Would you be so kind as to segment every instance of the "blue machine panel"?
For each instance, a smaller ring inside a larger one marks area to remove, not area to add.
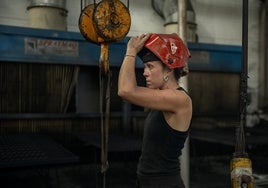
[[[196,43],[188,43],[188,46],[192,56],[189,61],[189,67],[191,70],[204,71],[209,71],[230,72],[242,72],[242,50],[241,46],[221,45],[212,44]]]
[[[84,39],[80,33],[54,30],[38,29],[0,25],[0,61],[5,62],[42,63],[65,64],[72,64],[88,66],[98,66],[100,51],[100,46],[89,42]],[[192,43],[188,43],[188,46],[191,53],[191,57],[189,61],[189,67],[190,71],[208,71],[231,72],[242,72],[241,51],[241,46],[216,45],[214,44]],[[113,67],[119,67],[124,57],[126,45],[129,38],[127,37],[122,40],[109,45],[109,64]],[[137,67],[143,67],[141,60],[137,58]]]

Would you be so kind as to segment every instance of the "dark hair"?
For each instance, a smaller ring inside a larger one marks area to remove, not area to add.
[[[183,75],[184,68],[182,67],[178,68],[175,68],[174,71],[174,75],[176,80],[180,79]]]
[[[176,80],[178,80],[182,77],[188,74],[188,68],[184,67],[181,67],[173,69],[174,76]],[[164,63],[162,63],[163,67],[170,69],[164,64]]]
[[[147,48],[143,47],[143,49],[138,53],[138,57],[140,57],[140,58],[143,62],[144,63],[151,61],[161,61],[161,59],[159,58],[153,53],[149,50]]]
[[[140,57],[144,64],[145,63],[151,61],[161,61],[164,68],[165,67],[167,68],[170,69],[164,62],[153,53],[149,50],[147,48],[143,47],[143,48],[138,54],[139,58]],[[187,75],[189,71],[188,72],[188,67],[178,67],[180,68],[176,68],[172,69],[174,70],[174,75],[176,80],[180,79],[183,76]]]

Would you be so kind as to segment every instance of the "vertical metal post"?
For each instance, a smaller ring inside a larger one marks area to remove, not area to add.
[[[264,78],[263,82],[264,86],[263,101],[265,101],[262,103],[262,107],[267,107],[268,105],[268,66],[266,62],[268,61],[268,47],[267,49],[268,41],[267,33],[268,31],[268,27],[267,20],[264,26],[265,32],[264,30],[265,38],[264,40],[265,44],[265,48],[264,46],[265,52],[264,51],[265,55],[264,57],[265,59],[264,66],[264,72],[263,76],[264,74]],[[262,4],[264,4],[265,14],[265,19],[268,18],[268,2],[267,0]]]
[[[187,15],[186,10],[187,12],[187,8],[186,4],[187,6],[186,0],[178,0],[178,33],[182,40],[186,43],[187,43],[187,33],[186,33]]]
[[[258,74],[259,72],[259,83],[263,83],[261,84],[259,84],[258,91],[259,89],[258,96],[259,100],[258,101],[258,107],[262,109],[264,107],[268,104],[268,100],[265,99],[265,96],[268,96],[266,93],[268,92],[268,81],[267,76],[268,70],[265,62],[266,58],[267,60],[266,55],[268,51],[266,47],[268,43],[267,33],[268,29],[266,29],[267,27],[267,22],[266,24],[268,2],[266,1],[265,1],[261,3],[260,8],[260,21],[259,26],[260,24],[259,38],[260,44],[259,48],[259,52],[260,56]]]
[[[178,0],[178,33],[179,35],[186,45],[187,45],[187,0]],[[184,148],[182,151],[181,162],[181,170],[182,178],[184,182],[186,188],[189,188],[190,186],[189,179],[190,173],[189,168],[190,170],[189,159],[190,157],[189,152],[189,140],[187,137]],[[182,84],[185,89],[188,90],[188,83],[187,76],[181,78]]]

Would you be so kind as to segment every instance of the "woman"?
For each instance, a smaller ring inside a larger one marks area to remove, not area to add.
[[[190,55],[187,48],[179,37],[175,34],[144,34],[140,36],[131,38],[128,43],[125,57],[120,70],[118,84],[118,95],[133,104],[152,109],[145,121],[144,133],[143,138],[142,151],[137,170],[138,184],[138,188],[167,188],[171,187],[184,188],[180,173],[180,164],[179,157],[185,141],[188,135],[192,114],[192,104],[191,99],[182,87],[179,86],[179,79],[182,75],[186,74],[185,69]],[[143,76],[145,77],[147,87],[138,86],[136,81],[135,70],[135,59],[137,55],[143,60],[144,66]]]

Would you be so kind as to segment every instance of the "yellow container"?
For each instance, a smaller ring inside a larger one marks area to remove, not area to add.
[[[230,165],[231,173],[231,182],[232,188],[244,188],[243,184],[246,185],[246,188],[253,188],[253,184],[254,180],[252,174],[252,164],[250,159],[248,158],[233,158],[231,161]]]

